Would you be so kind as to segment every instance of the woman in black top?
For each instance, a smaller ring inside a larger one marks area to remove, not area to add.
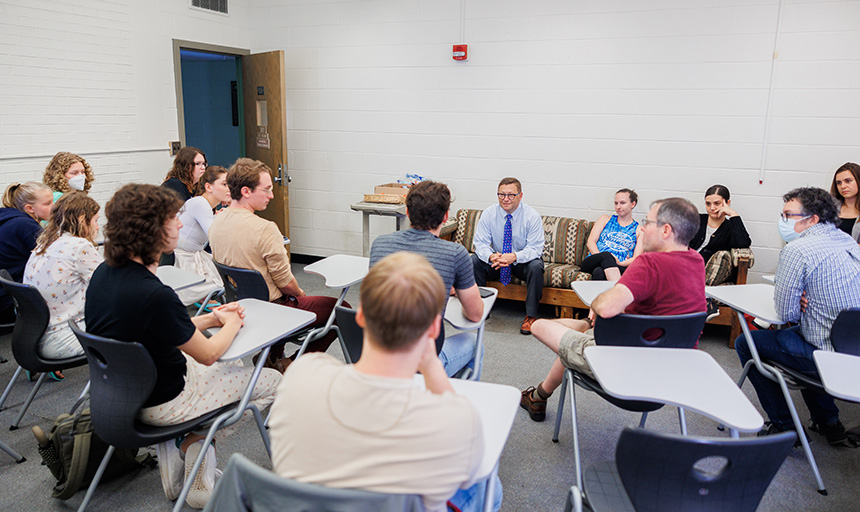
[[[838,227],[843,231],[851,235],[857,220],[860,215],[860,204],[858,204],[858,182],[860,182],[860,165],[848,162],[844,164],[835,172],[831,187],[831,195],[839,201],[840,205],[840,223]]]
[[[197,183],[207,167],[207,162],[205,154],[200,150],[193,147],[187,146],[180,149],[176,156],[172,167],[161,186],[168,188],[177,193],[184,203],[196,195]]]
[[[700,228],[690,243],[690,247],[698,251],[704,260],[706,265],[715,252],[739,248],[748,248],[751,244],[751,240],[740,217],[730,206],[731,202],[729,189],[722,185],[714,185],[705,192],[705,201],[707,213],[700,215]]]
[[[130,183],[119,189],[106,206],[104,262],[95,270],[86,293],[85,312],[86,328],[89,333],[126,342],[138,342],[146,348],[156,368],[156,385],[138,415],[143,424],[170,425],[178,424],[239,400],[246,390],[255,368],[241,364],[217,362],[230,346],[243,322],[243,312],[236,302],[215,308],[212,313],[189,318],[188,311],[171,288],[161,283],[156,274],[160,253],[175,250],[181,226],[177,213],[183,204],[176,195],[161,187]],[[204,435],[193,433],[184,438],[157,444],[157,450],[164,491],[168,499],[176,500],[185,477],[201,451],[207,450],[200,472],[190,488],[186,503],[195,508],[204,508],[215,482],[215,446],[203,446]],[[251,401],[260,411],[271,403],[282,376],[275,370],[263,368],[251,396]],[[200,330],[221,326],[221,330],[207,339]],[[218,437],[225,435],[232,427],[218,431]],[[184,463],[180,451],[187,452]]]

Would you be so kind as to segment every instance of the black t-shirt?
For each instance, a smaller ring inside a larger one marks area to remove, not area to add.
[[[185,356],[177,347],[191,339],[196,329],[183,305],[174,291],[163,283],[143,265],[131,261],[120,267],[113,267],[103,262],[93,274],[86,293],[85,316],[87,332],[120,341],[139,342],[146,348],[153,360],[157,371],[156,385],[143,407],[150,407],[167,402],[180,394],[185,384],[186,363]]]

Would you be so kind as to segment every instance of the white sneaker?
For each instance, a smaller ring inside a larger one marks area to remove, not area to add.
[[[177,447],[174,439],[156,444],[156,450],[163,488],[166,496],[170,501],[175,501],[178,497],[181,491],[184,480],[184,464],[182,457],[181,450]]]
[[[186,503],[191,507],[195,509],[203,509],[208,501],[215,485],[216,463],[215,448],[210,444],[201,465],[192,483],[188,494],[186,498]],[[185,479],[187,480],[200,451],[203,447],[203,441],[199,441],[190,445],[186,451],[185,460]]]

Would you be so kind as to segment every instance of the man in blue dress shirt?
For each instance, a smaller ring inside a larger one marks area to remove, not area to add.
[[[512,275],[525,282],[527,290],[526,299],[526,316],[522,324],[520,332],[527,335],[531,333],[531,325],[537,318],[539,304],[542,294],[544,266],[542,259],[545,237],[541,215],[522,201],[523,194],[521,183],[516,178],[508,177],[500,181],[497,192],[499,204],[491,206],[483,212],[477,224],[474,236],[475,253],[472,257],[476,284],[483,287],[488,279],[499,280],[505,286],[510,283]]]

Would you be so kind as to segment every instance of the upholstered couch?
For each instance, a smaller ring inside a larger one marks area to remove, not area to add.
[[[571,282],[578,280],[591,280],[591,275],[580,270],[580,264],[587,254],[586,242],[594,223],[586,220],[552,216],[542,216],[546,240],[542,258],[545,264],[544,289],[541,303],[555,305],[557,317],[573,318],[575,309],[587,310],[586,306],[571,288]],[[720,251],[713,256],[706,269],[706,283],[710,286],[724,284],[746,284],[747,273],[753,262],[752,252],[748,249],[730,251]],[[473,240],[475,228],[483,210],[460,209],[453,220],[443,227],[441,236],[464,246],[472,254],[475,250]],[[513,277],[512,283],[506,287],[497,282],[491,282],[487,285],[499,289],[499,298],[525,301],[526,289],[523,283]],[[740,334],[740,326],[730,308],[722,307],[719,316],[711,320],[711,324],[732,326],[730,344]]]

